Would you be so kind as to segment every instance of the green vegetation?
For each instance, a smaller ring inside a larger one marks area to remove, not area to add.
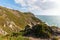
[[[21,28],[22,29],[24,30],[26,25],[30,24],[32,22],[33,23],[42,22],[42,21],[35,17],[32,13],[28,12],[22,12],[15,10],[10,9],[3,7],[0,6],[1,11],[0,12],[0,29],[1,29],[9,34],[2,36],[4,37],[0,37],[1,39],[1,40],[5,39],[3,40],[29,40],[29,39],[23,36],[26,32],[20,32]],[[12,22],[13,22],[13,23],[12,24]],[[2,33],[2,32],[1,31],[1,33]]]
[[[52,35],[53,30],[51,28],[50,30],[50,26],[49,28],[46,24],[41,23],[43,24],[38,24],[34,26],[31,28],[27,25],[24,31],[25,31],[24,34],[26,36],[30,35],[31,36],[39,37],[44,38],[50,38]]]
[[[0,40],[28,40],[30,39],[22,36],[17,36],[19,37],[0,37]]]
[[[31,36],[31,37],[39,37],[39,38],[51,38],[51,37],[54,34],[54,31],[52,30],[52,28],[54,29],[56,29],[57,27],[54,26],[51,27],[46,24],[37,18],[31,12],[21,12],[16,10],[9,9],[4,7],[0,7],[1,11],[0,11],[0,29],[2,29],[4,31],[7,32],[8,34],[5,35],[0,37],[0,40],[29,40],[29,38],[26,37],[26,36]],[[53,40],[59,40],[57,38],[53,38]],[[1,34],[2,34],[2,31]],[[29,25],[29,24],[31,24]],[[30,25],[32,25],[30,26]],[[36,25],[35,24],[36,24]],[[31,26],[32,26],[32,27]]]
[[[30,40],[28,38],[21,36],[17,36],[19,37],[8,37],[8,40]]]
[[[49,28],[45,23],[43,23],[35,25],[30,28],[30,26],[28,24],[23,31],[22,29],[20,32],[12,32],[11,34],[7,34],[7,35],[3,37],[3,39],[12,40],[28,40],[30,39],[25,36],[29,36],[42,38],[51,38],[52,36],[52,32],[53,32],[51,28],[50,30],[50,26]],[[54,37],[53,39],[55,39]]]
[[[19,32],[21,29],[24,29],[26,25],[30,24],[32,22],[32,23],[43,22],[34,16],[34,15],[31,13],[30,12],[21,12],[16,10],[9,9],[4,7],[0,7],[1,11],[0,11],[0,28],[2,28],[5,31],[9,33],[16,32],[16,31]],[[10,24],[13,25],[14,27],[11,28],[11,27],[9,27],[10,26]],[[13,24],[10,23],[13,22]],[[8,24],[7,22],[9,22]],[[6,26],[5,28],[4,26]],[[5,25],[4,24],[5,24]],[[14,24],[14,25],[13,24]]]
[[[29,38],[27,37],[22,36],[20,33],[10,33],[12,34],[8,34],[4,36],[0,36],[0,40],[29,40]]]

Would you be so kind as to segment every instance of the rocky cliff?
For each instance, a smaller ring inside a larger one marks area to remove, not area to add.
[[[6,35],[7,34],[13,32],[18,32],[22,29],[24,29],[26,25],[31,25],[29,26],[36,25],[38,23],[42,23],[42,21],[35,17],[32,13],[28,12],[21,12],[17,10],[13,10],[8,8],[2,7],[0,5],[0,34]]]

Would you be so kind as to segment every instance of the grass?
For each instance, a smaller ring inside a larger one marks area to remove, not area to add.
[[[29,38],[24,36],[22,36],[22,32],[18,33],[14,33],[8,34],[4,36],[5,35],[0,35],[0,40],[29,40]],[[17,36],[16,37],[16,35],[17,35]]]
[[[15,11],[11,10],[10,12],[10,9],[2,7],[0,7],[1,11],[0,13],[3,13],[1,14],[0,15],[0,28],[10,34],[10,33],[15,32],[16,32],[16,30],[20,31],[20,29],[24,29],[26,25],[32,22],[33,23],[37,21],[39,19],[35,18],[35,16],[34,15],[29,12],[28,11],[25,15],[23,12],[21,12],[14,10]],[[20,35],[16,37],[7,36],[9,37],[0,37],[1,40],[3,39],[4,40],[28,40],[28,38],[26,38],[21,35]],[[3,24],[7,24],[7,21],[10,22],[11,22],[11,21],[15,23],[14,27],[12,28],[15,30],[12,30],[9,26],[8,24],[8,26],[6,25],[6,27],[3,26],[5,25]],[[19,17],[15,15],[14,15],[13,11],[14,13],[16,11],[18,15],[20,15],[20,17]],[[16,24],[17,27],[15,27]],[[12,11],[12,12],[11,13],[11,11]],[[18,14],[18,13],[19,13],[20,14]],[[5,15],[4,16],[4,14],[5,14]],[[39,20],[39,22],[40,22],[40,21]],[[18,30],[18,28],[19,28],[19,29]]]
[[[3,14],[5,14],[6,17],[3,16],[5,22],[9,20],[9,21],[13,21],[17,25],[17,27],[19,27],[20,29],[24,29],[27,24],[29,24],[30,22],[36,22],[36,20],[39,20],[34,17],[34,15],[32,13],[29,12],[27,12],[26,13],[25,12],[23,13],[23,12],[20,12],[15,10],[13,11],[13,10],[4,7],[0,7],[2,11]],[[17,12],[18,15],[20,15],[20,17],[18,17],[18,16],[14,15],[14,13],[13,12]],[[2,20],[1,18],[0,20]],[[11,10],[11,11],[10,11]],[[11,11],[12,11],[12,12]],[[2,15],[1,16],[2,16]],[[2,21],[1,21],[2,22]]]
[[[19,25],[21,29],[23,27],[25,23],[23,22],[25,22],[22,16],[21,18],[20,18],[16,16],[12,13],[6,10],[6,14],[8,17],[8,19],[9,17],[11,21],[15,22],[18,27]],[[24,24],[23,25],[23,23],[24,23]],[[22,26],[21,27],[21,25],[22,25]]]
[[[14,37],[7,36],[9,37],[0,37],[0,40],[28,40],[30,39],[22,36]]]

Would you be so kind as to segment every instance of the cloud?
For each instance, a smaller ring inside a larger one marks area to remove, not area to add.
[[[38,14],[38,11],[40,15],[53,15],[57,15],[58,12],[59,15],[60,11],[59,13],[60,9],[59,11],[60,7],[60,0],[15,0],[16,3],[22,6],[22,10],[24,8],[27,10],[32,12],[36,14]],[[25,8],[25,7],[26,7],[27,8]],[[35,12],[36,12],[37,13],[35,13]],[[52,13],[53,13],[54,14],[52,14]]]
[[[22,7],[26,7],[31,10],[36,9],[46,9],[54,7],[51,5],[55,5],[51,2],[46,0],[16,0],[14,1],[22,6]]]
[[[54,2],[56,6],[54,6],[54,8],[42,11],[44,12],[42,13],[46,13],[43,15],[51,15],[60,16],[60,0],[49,0],[53,2]]]
[[[21,4],[21,6],[25,6],[26,5],[24,1],[25,0],[15,0],[16,3]]]

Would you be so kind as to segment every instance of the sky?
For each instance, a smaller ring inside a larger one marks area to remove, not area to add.
[[[36,15],[59,15],[60,17],[60,0],[0,0],[0,6],[2,6],[13,9],[25,12],[31,12]]]

